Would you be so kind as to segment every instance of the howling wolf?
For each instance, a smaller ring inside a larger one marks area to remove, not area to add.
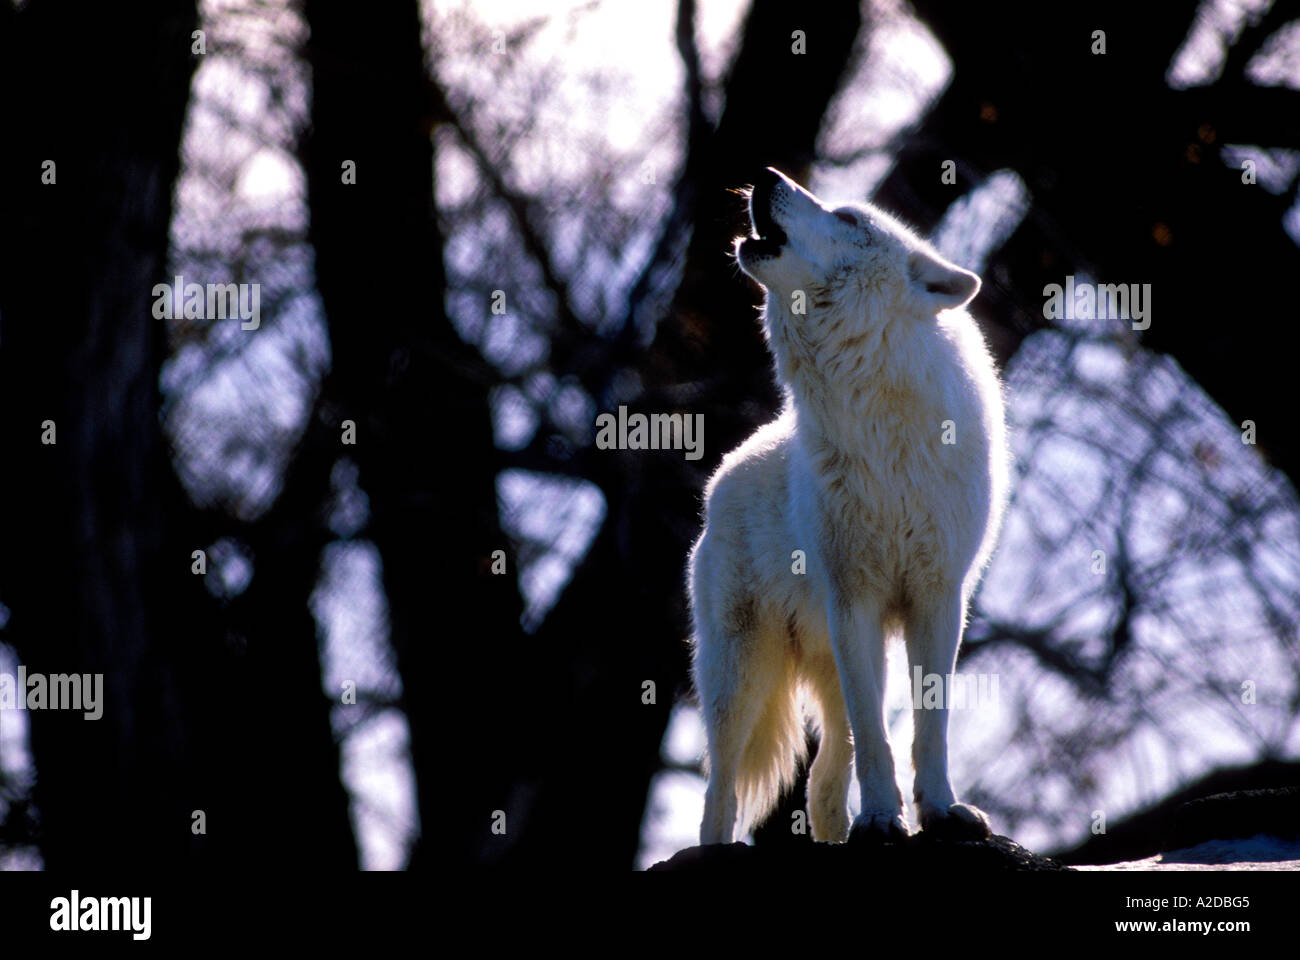
[[[1009,469],[1000,381],[977,326],[963,308],[981,287],[978,276],[948,262],[900,223],[872,205],[829,206],[776,170],[768,169],[748,199],[753,235],[736,240],[735,255],[742,270],[765,288],[764,331],[786,399],[783,412],[727,456],[707,486],[704,531],[690,552],[689,573],[695,681],[707,729],[709,778],[700,842],[726,842],[766,815],[795,775],[805,747],[804,705],[820,728],[820,745],[810,773],[807,801],[814,840],[843,841],[850,833],[846,794],[855,760],[862,809],[852,826],[853,838],[901,839],[908,831],[882,712],[885,640],[902,634],[912,671],[943,675],[953,672],[970,596],[994,546],[1008,487]],[[948,778],[946,702],[932,710],[914,706],[915,799],[921,829],[952,838],[984,838],[990,831],[984,812],[958,801]]]

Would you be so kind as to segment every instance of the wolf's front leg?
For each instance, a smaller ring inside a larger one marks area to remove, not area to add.
[[[953,673],[965,615],[965,600],[959,588],[916,599],[905,625],[910,674],[914,677],[919,669],[922,679],[936,675],[942,678],[937,703],[913,703],[913,760],[915,771],[915,798],[921,830],[928,834],[952,839],[975,840],[987,838],[991,831],[986,815],[976,807],[957,801],[949,780],[947,741],[950,703],[946,702],[952,688],[946,679]]]
[[[907,835],[900,792],[896,783],[893,759],[883,719],[884,667],[884,638],[879,608],[868,604],[839,603],[832,598],[829,614],[830,639],[854,741],[854,753],[861,800],[861,811],[853,825],[849,840],[897,840]]]

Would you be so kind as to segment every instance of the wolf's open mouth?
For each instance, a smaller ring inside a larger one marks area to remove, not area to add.
[[[756,241],[761,250],[768,252],[775,252],[788,241],[786,233],[776,222],[771,213],[771,207],[774,189],[779,182],[778,176],[766,170],[754,187],[750,200],[750,212],[754,237],[751,242]]]

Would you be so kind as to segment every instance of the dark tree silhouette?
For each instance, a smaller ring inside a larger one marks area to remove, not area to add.
[[[105,674],[103,719],[91,722],[72,712],[31,712],[32,745],[41,770],[35,792],[48,866],[181,860],[189,834],[184,729],[175,723],[184,707],[184,665],[176,650],[194,639],[177,602],[201,591],[174,522],[182,496],[171,470],[158,421],[158,373],[165,349],[165,327],[151,315],[151,287],[163,277],[177,150],[191,73],[190,32],[197,22],[192,4],[140,3],[128,9],[89,8],[76,30],[96,39],[69,57],[67,16],[50,4],[0,10],[6,86],[25,95],[7,98],[4,210],[0,217],[0,388],[3,392],[6,503],[10,505],[1,577],[12,618],[7,631],[30,672]],[[42,444],[42,422],[53,421],[57,443]]]
[[[423,835],[412,855],[412,868],[430,864],[429,856],[472,857],[508,841],[513,809],[509,786],[519,769],[508,748],[530,707],[518,680],[527,665],[519,619],[522,610],[511,556],[507,576],[492,575],[491,554],[509,546],[499,527],[495,479],[499,466],[490,419],[486,367],[445,318],[442,239],[435,216],[431,129],[446,113],[426,77],[416,3],[384,3],[359,19],[351,9],[325,0],[306,4],[314,89],[311,135],[305,152],[319,288],[329,322],[334,367],[324,387],[331,420],[353,419],[358,433],[354,450],[371,509],[368,533],[381,553],[391,635],[402,678]],[[505,838],[489,833],[495,809],[508,813]],[[465,708],[455,716],[455,733],[446,726],[450,697]],[[344,183],[343,164],[355,163],[356,183]]]
[[[153,286],[167,281],[168,233],[181,132],[196,58],[191,52],[197,19],[193,5],[147,2],[120,9],[92,5],[72,24],[56,4],[0,8],[6,81],[28,93],[8,100],[5,128],[16,132],[3,152],[4,201],[0,285],[0,386],[4,404],[5,502],[11,505],[0,579],[12,615],[5,633],[32,674],[103,673],[103,718],[94,722],[68,711],[33,711],[30,716],[42,854],[48,868],[125,865],[242,864],[271,860],[332,867],[355,865],[356,856],[320,679],[315,626],[307,607],[322,538],[300,519],[275,510],[254,531],[193,508],[175,474],[160,420],[159,372],[166,353],[166,324],[153,316]],[[230,532],[244,535],[255,548],[259,576],[237,608],[221,611],[191,569],[191,552]],[[207,835],[191,831],[193,811],[207,815]],[[42,444],[42,422],[53,421],[56,443]],[[319,511],[320,494],[290,508]],[[54,161],[54,182],[41,181],[45,160]],[[78,40],[78,56],[66,56],[73,30]]]

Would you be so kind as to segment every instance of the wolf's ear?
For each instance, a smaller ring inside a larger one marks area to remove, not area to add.
[[[931,299],[939,310],[962,307],[980,291],[981,279],[975,274],[948,262],[937,255],[925,250],[915,250],[908,257],[908,278],[917,290]]]

